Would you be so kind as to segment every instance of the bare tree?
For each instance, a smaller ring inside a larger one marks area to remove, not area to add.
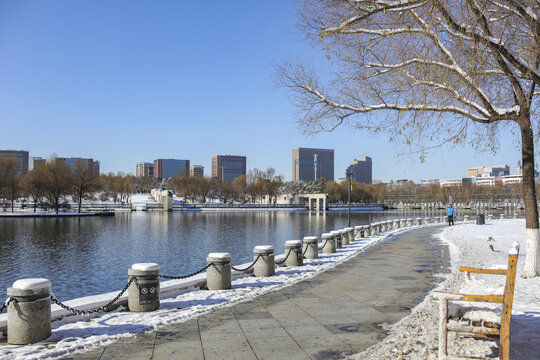
[[[78,159],[75,163],[72,169],[73,175],[73,187],[78,200],[78,212],[81,213],[82,199],[89,194],[97,189],[99,185],[99,181],[97,176],[93,172],[93,168],[89,167],[87,163],[81,159]]]
[[[540,237],[534,178],[534,131],[539,128],[531,113],[536,106],[539,92],[535,88],[540,82],[539,61],[540,25],[538,0],[305,0],[300,9],[300,24],[309,38],[316,41],[336,68],[335,74],[321,78],[320,73],[301,64],[278,66],[277,84],[290,88],[292,101],[299,111],[298,125],[308,133],[332,130],[343,124],[362,130],[387,133],[391,141],[399,139],[423,159],[431,147],[470,141],[478,148],[495,150],[497,146],[496,136],[504,125],[521,135],[524,198],[526,206],[526,262],[523,275],[530,278],[540,274]]]
[[[45,182],[47,197],[52,204],[57,214],[58,214],[60,205],[60,199],[72,190],[72,172],[70,166],[60,159],[53,156],[45,165]]]
[[[41,165],[36,167],[32,170],[27,173],[22,179],[22,185],[23,191],[33,199],[34,206],[33,207],[35,213],[36,211],[38,202],[41,201],[46,191],[46,166]]]

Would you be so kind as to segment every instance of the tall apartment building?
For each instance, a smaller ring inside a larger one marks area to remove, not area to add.
[[[82,162],[87,168],[87,169],[92,170],[92,171],[95,176],[99,176],[100,172],[100,162],[98,161],[94,161],[93,159],[89,158],[82,158],[78,157],[64,158],[58,157],[58,159],[61,159],[73,169],[75,165],[78,161]]]
[[[28,172],[29,168],[29,151],[5,150],[0,150],[0,159],[11,159],[14,161],[15,171],[15,176],[23,176]]]
[[[292,181],[310,181],[322,178],[329,180],[334,180],[334,149],[296,148],[292,150]]]
[[[136,165],[136,176],[139,177],[154,177],[154,164],[149,162],[141,162]]]
[[[220,180],[221,181],[226,181],[231,182],[238,177],[246,174],[246,156],[226,155],[217,155],[212,157],[212,177]]]
[[[347,169],[346,174],[351,173],[353,178],[356,182],[368,184],[372,184],[372,158],[365,156],[360,160],[354,159],[351,164]]]
[[[31,160],[31,168],[32,170],[39,166],[46,164],[46,159],[45,159],[41,157],[32,157]]]
[[[162,179],[167,178],[177,175],[189,176],[190,160],[168,159],[156,159],[154,162],[154,177]]]
[[[204,177],[204,166],[200,165],[191,165],[190,168],[190,177]]]

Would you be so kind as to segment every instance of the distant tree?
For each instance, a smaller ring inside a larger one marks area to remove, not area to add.
[[[248,192],[247,181],[247,176],[245,175],[241,175],[233,180],[231,184],[232,189],[234,193],[236,196],[236,200],[242,203],[246,203],[246,197]]]
[[[36,212],[38,204],[43,198],[46,192],[47,187],[46,178],[46,166],[41,165],[28,172],[21,180],[21,187],[24,193],[31,197],[33,201],[33,208],[34,212]]]
[[[81,213],[82,199],[99,188],[99,180],[97,176],[93,174],[93,169],[88,166],[88,164],[81,159],[78,159],[75,163],[72,169],[73,175],[73,188],[78,201],[78,212]]]
[[[220,183],[219,192],[220,201],[223,203],[228,203],[230,199],[231,200],[232,200],[234,196],[234,192],[230,183],[226,181],[224,181]]]
[[[64,161],[53,156],[48,161],[44,166],[45,168],[45,185],[47,197],[52,204],[57,214],[59,213],[60,201],[61,198],[71,192],[73,188],[73,175],[70,166],[65,163]]]
[[[158,186],[156,179],[152,177],[147,176],[145,177],[134,177],[133,179],[133,183],[134,191],[137,193],[149,193],[153,188],[157,188]]]
[[[342,193],[343,193],[341,186],[336,182],[332,180],[326,182],[324,191],[328,194],[329,200],[331,202],[338,202],[342,200],[344,198]]]
[[[6,191],[7,186],[11,179],[15,174],[15,163],[14,159],[8,158],[0,158],[0,197],[2,197]]]

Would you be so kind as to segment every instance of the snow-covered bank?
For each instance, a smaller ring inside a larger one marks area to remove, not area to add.
[[[191,288],[180,292],[173,296],[161,299],[161,306],[159,310],[147,313],[132,313],[119,310],[104,314],[88,316],[70,316],[58,321],[53,322],[53,335],[46,341],[34,345],[22,346],[12,346],[6,345],[0,347],[0,358],[4,359],[25,358],[58,358],[67,357],[71,353],[109,344],[121,338],[126,337],[160,328],[173,323],[182,322],[225,306],[252,299],[264,293],[288,286],[327,270],[350,258],[369,247],[383,240],[417,227],[410,227],[402,229],[388,231],[352,244],[339,250],[337,254],[320,254],[320,258],[316,260],[305,260],[305,266],[300,267],[278,268],[275,276],[264,278],[245,276],[234,278],[232,290],[212,291]]]
[[[483,275],[471,275],[471,280],[466,280],[464,275],[458,271],[460,266],[481,267],[485,268],[506,267],[509,249],[514,241],[520,242],[521,246],[518,262],[518,269],[512,315],[510,355],[512,359],[521,360],[540,359],[540,277],[529,279],[521,278],[525,257],[525,220],[504,220],[489,223],[485,225],[462,224],[447,228],[440,234],[440,238],[449,245],[452,264],[452,271],[448,278],[435,290],[456,291],[472,294],[502,293],[505,279],[501,276]],[[384,341],[353,357],[359,359],[437,359],[439,305],[432,292],[413,310],[411,314],[392,327],[391,333]],[[472,338],[459,338],[449,336],[449,354],[471,355],[489,358],[498,358],[498,342],[494,340],[485,341]],[[491,251],[487,239],[493,236],[495,253]]]
[[[8,218],[15,217],[25,217],[29,218],[36,217],[66,217],[89,216],[95,216],[99,214],[92,212],[83,212],[79,213],[74,211],[75,212],[59,212],[58,214],[53,211],[49,211],[45,212],[46,211],[33,212],[33,210],[24,211],[22,210],[18,210],[13,212],[1,212],[0,217],[4,217]]]

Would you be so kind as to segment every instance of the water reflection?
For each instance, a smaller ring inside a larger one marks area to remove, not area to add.
[[[0,288],[2,292],[17,279],[28,277],[44,277],[52,280],[54,293],[61,299],[67,299],[117,290],[123,287],[127,279],[127,269],[135,262],[158,262],[164,274],[181,275],[198,270],[206,264],[206,256],[209,252],[222,251],[231,253],[234,265],[252,260],[254,246],[264,244],[273,245],[276,253],[283,253],[285,241],[322,233],[347,226],[347,212],[321,214],[292,211],[265,211],[221,212],[175,212],[171,213],[149,212],[118,213],[113,217],[49,218],[0,218],[0,250],[2,257]],[[359,225],[384,219],[419,216],[424,217],[428,213],[412,212],[405,213],[387,212],[356,212],[351,214],[351,224]]]

